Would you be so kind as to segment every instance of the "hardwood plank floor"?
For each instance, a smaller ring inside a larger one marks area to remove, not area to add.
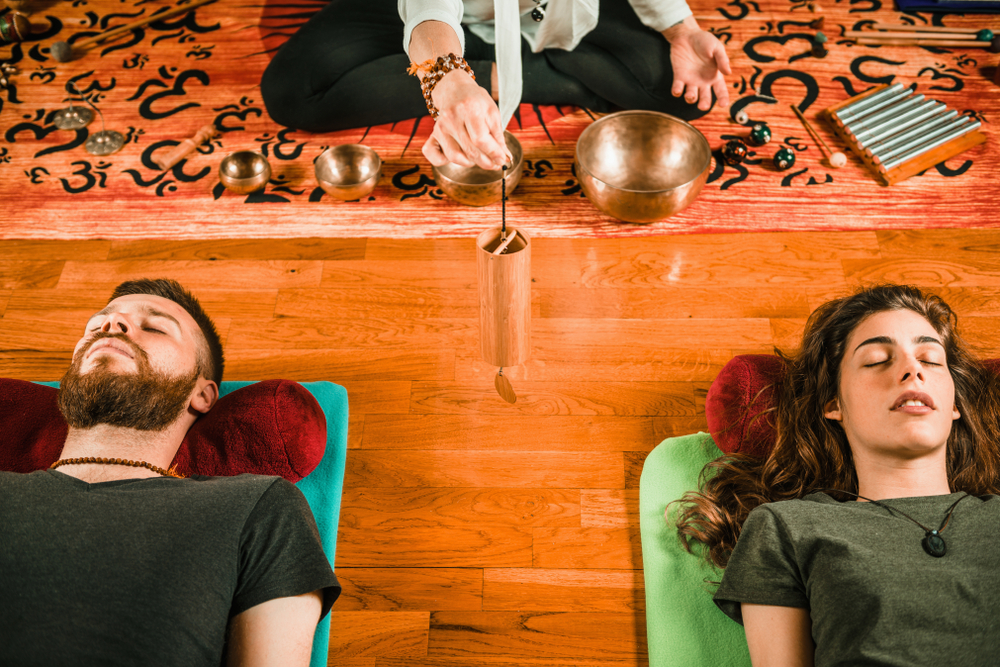
[[[85,323],[119,281],[140,277],[174,276],[196,292],[226,338],[228,380],[278,378],[336,381],[347,389],[351,408],[347,472],[337,549],[337,568],[346,589],[332,616],[331,664],[353,667],[521,667],[634,666],[646,664],[646,636],[638,503],[639,478],[646,455],[664,438],[705,429],[704,396],[712,379],[734,354],[794,348],[811,308],[872,280],[908,280],[938,292],[956,307],[965,336],[982,356],[1000,357],[1000,235],[987,230],[880,231],[876,232],[681,236],[607,240],[533,239],[533,356],[522,366],[505,369],[519,397],[511,406],[493,391],[494,369],[480,359],[474,240],[325,239],[202,241],[0,242],[0,376],[58,381]]]

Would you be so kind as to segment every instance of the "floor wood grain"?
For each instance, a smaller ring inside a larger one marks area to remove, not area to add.
[[[966,337],[981,355],[1000,357],[1000,235],[987,230],[886,230],[878,232],[696,235],[626,239],[533,239],[533,355],[524,365],[504,370],[519,397],[512,406],[493,391],[494,369],[480,359],[474,242],[469,238],[432,240],[340,239],[177,241],[0,242],[0,375],[25,379],[59,380],[88,316],[101,308],[117,282],[136,277],[175,276],[195,292],[224,331],[228,380],[278,378],[336,381],[347,389],[350,403],[349,450],[336,564],[346,591],[332,614],[331,664],[353,667],[570,667],[646,665],[646,635],[638,504],[639,479],[646,455],[664,438],[704,430],[704,395],[711,381],[733,354],[794,348],[810,311],[824,301],[875,281],[906,280],[936,291],[953,304]]]

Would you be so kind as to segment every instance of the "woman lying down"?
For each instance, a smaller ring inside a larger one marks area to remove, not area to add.
[[[700,492],[686,495],[677,526],[688,550],[702,542],[707,559],[725,571],[714,599],[723,612],[744,625],[753,666],[980,666],[1000,664],[1000,497],[1000,456],[996,380],[969,352],[957,334],[955,313],[939,298],[910,287],[881,286],[821,306],[809,318],[799,354],[785,360],[787,377],[776,397],[776,445],[766,460],[730,455],[708,465]]]

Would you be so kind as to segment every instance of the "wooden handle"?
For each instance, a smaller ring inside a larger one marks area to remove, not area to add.
[[[849,30],[844,32],[844,37],[849,38],[899,38],[914,39],[937,40],[949,39],[956,40],[976,40],[976,34],[956,32],[952,33],[932,33],[922,34],[914,32],[884,32],[862,31],[853,31]]]
[[[213,123],[203,127],[191,138],[185,139],[161,160],[157,163],[162,171],[169,169],[197,149],[198,146],[215,136],[217,131]]]
[[[821,149],[825,152],[827,157],[830,158],[831,152],[828,146],[807,120],[802,112],[798,108],[795,104],[790,104],[791,107],[798,117],[807,131],[813,138],[816,141],[821,145]]]
[[[181,6],[175,7],[168,11],[146,17],[125,25],[114,28],[100,35],[85,39],[72,45],[75,48],[83,48],[116,36],[158,20],[170,17],[187,11],[208,3],[216,1],[214,0],[194,0],[194,2]]]
[[[876,30],[894,30],[910,32],[933,32],[956,33],[967,33],[976,34],[981,30],[976,28],[956,28],[929,26],[912,26],[904,24],[876,23],[870,27]]]

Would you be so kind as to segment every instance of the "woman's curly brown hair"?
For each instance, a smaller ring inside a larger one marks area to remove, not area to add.
[[[941,298],[910,286],[880,285],[819,306],[808,318],[800,350],[792,357],[776,351],[786,367],[785,379],[775,388],[774,415],[764,415],[774,420],[776,443],[768,456],[762,459],[741,454],[724,456],[708,464],[701,473],[701,490],[684,495],[677,517],[678,534],[688,552],[697,542],[705,545],[704,554],[710,562],[724,569],[749,511],[764,503],[800,498],[816,491],[834,489],[856,493],[859,489],[851,451],[841,423],[825,418],[825,406],[838,396],[841,363],[849,335],[867,317],[883,311],[910,310],[924,316],[941,338],[955,386],[956,406],[962,417],[954,422],[947,445],[947,474],[951,490],[977,495],[996,494],[1000,488],[1000,382],[969,351],[957,332],[957,316]]]

